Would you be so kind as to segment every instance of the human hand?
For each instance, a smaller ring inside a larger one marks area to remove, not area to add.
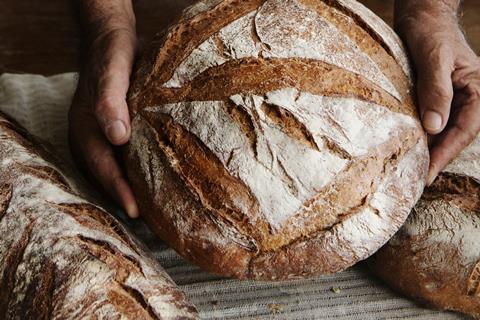
[[[421,1],[409,0],[397,0],[395,17],[397,30],[405,42],[409,50],[415,66],[417,78],[417,95],[419,106],[419,111],[423,125],[429,136],[430,153],[431,159],[427,184],[431,184],[441,170],[469,144],[474,140],[480,130],[480,60],[467,43],[457,21],[456,10],[459,4],[459,0],[425,0]]]
[[[138,217],[138,208],[132,191],[115,156],[114,146],[119,146],[128,142],[131,129],[126,97],[129,86],[129,81],[136,49],[136,42],[135,19],[133,12],[131,0],[119,0],[107,4],[101,0],[83,0],[80,5],[83,12],[84,24],[87,35],[87,45],[84,64],[80,73],[78,86],[69,113],[69,135],[71,150],[78,165],[88,173],[111,196],[123,207],[129,216],[133,218]]]

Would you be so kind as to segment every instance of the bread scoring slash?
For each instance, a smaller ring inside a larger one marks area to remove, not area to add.
[[[18,126],[0,114],[0,319],[197,319],[195,308],[187,302],[185,296],[153,258],[130,235],[119,223],[101,208],[88,201],[82,195],[82,185],[66,167]]]
[[[406,223],[388,243],[373,257],[368,261],[375,274],[386,281],[390,286],[425,305],[439,309],[458,311],[480,320],[480,169],[480,135],[476,140],[448,165],[433,184],[426,189],[421,199],[414,208]]]
[[[425,135],[417,116],[413,96],[409,65],[400,40],[382,21],[355,1],[289,0],[227,1],[200,1],[185,11],[181,19],[153,41],[137,68],[129,94],[129,103],[132,121],[132,137],[125,153],[128,174],[134,188],[143,216],[156,233],[184,256],[210,271],[231,277],[278,280],[338,272],[369,256],[385,243],[398,229],[421,194],[428,166],[428,152]]]

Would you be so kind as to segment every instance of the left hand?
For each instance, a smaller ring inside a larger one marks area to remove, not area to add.
[[[85,44],[86,50],[78,85],[69,113],[69,131],[70,145],[74,158],[77,163],[93,181],[98,183],[106,192],[122,206],[131,218],[135,218],[139,216],[138,206],[131,188],[115,154],[115,146],[121,146],[128,142],[131,131],[129,114],[126,99],[136,48],[135,18],[131,0],[117,0],[113,1],[95,0],[83,0],[78,2],[83,14],[83,25],[86,35]]]
[[[441,170],[467,146],[475,139],[480,130],[480,59],[469,46],[458,24],[455,11],[441,1],[431,1],[427,0],[417,7],[412,6],[399,17],[396,22],[397,29],[408,47],[415,66],[417,78],[417,94],[419,106],[419,112],[425,129],[429,135],[430,153],[431,159],[427,184],[431,184]]]

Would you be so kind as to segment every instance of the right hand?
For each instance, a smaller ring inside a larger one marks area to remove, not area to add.
[[[128,142],[131,130],[129,114],[126,99],[130,76],[136,51],[136,41],[135,20],[130,0],[120,1],[114,5],[108,7],[99,0],[89,0],[84,8],[87,22],[88,48],[83,67],[80,73],[79,81],[69,114],[69,136],[71,149],[77,164],[102,186],[104,190],[120,204],[131,218],[139,217],[138,207],[131,189],[115,156],[115,146],[121,146]]]
[[[397,0],[396,5],[396,27],[409,49],[417,74],[417,94],[420,113],[425,130],[429,135],[430,157],[430,169],[427,183],[431,184],[436,177],[447,165],[453,159],[474,140],[480,131],[480,59],[468,44],[457,21],[458,0],[439,1],[435,0]]]

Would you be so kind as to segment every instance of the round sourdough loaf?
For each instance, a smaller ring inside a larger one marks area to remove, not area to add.
[[[402,224],[423,190],[428,164],[428,153],[425,136],[417,117],[408,62],[399,38],[381,20],[355,1],[285,0],[199,1],[186,10],[179,21],[155,40],[139,65],[129,95],[132,123],[132,137],[126,153],[127,170],[144,218],[163,239],[188,259],[215,273],[242,278],[285,279],[340,271],[369,256],[384,244]]]
[[[459,311],[480,319],[480,137],[456,159],[450,164],[434,183],[427,189],[405,224],[389,243],[368,261],[374,272],[394,288],[426,305],[441,309]]]

